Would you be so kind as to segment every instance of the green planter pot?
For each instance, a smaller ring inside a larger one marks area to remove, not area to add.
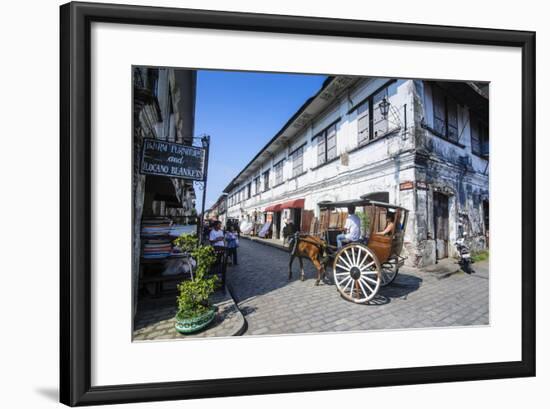
[[[176,331],[182,334],[189,334],[197,332],[203,329],[209,325],[214,319],[216,315],[216,310],[213,306],[208,311],[198,316],[190,318],[178,318],[176,315],[176,322],[175,327]]]

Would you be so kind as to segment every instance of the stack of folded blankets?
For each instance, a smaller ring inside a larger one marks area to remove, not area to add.
[[[170,240],[160,239],[149,239],[144,243],[143,248],[143,259],[162,259],[167,257],[171,254],[172,246]]]
[[[170,232],[172,223],[170,219],[163,217],[157,217],[153,218],[143,218],[141,226],[141,237],[153,237],[166,236]]]
[[[143,241],[143,250],[142,255],[144,259],[162,259],[167,257],[171,254],[172,248],[172,244],[169,235],[172,223],[170,219],[164,218],[148,218],[142,220],[141,233]]]

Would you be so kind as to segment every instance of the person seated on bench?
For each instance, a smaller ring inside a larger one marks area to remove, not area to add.
[[[359,217],[355,213],[355,206],[348,206],[348,216],[344,227],[346,232],[340,234],[336,237],[337,243],[337,247],[340,248],[344,245],[344,241],[349,242],[358,241],[361,236],[361,222]]]
[[[386,227],[383,231],[377,232],[377,234],[382,235],[389,235],[393,232],[394,228],[395,215],[392,213],[388,213],[386,217],[387,223]]]

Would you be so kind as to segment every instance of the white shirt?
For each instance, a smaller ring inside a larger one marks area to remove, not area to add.
[[[218,238],[221,237],[223,238],[224,236],[223,231],[220,229],[216,231],[217,230],[212,229],[210,232],[209,236],[209,240],[212,242]],[[219,246],[223,247],[224,246],[224,242],[222,239],[221,241],[217,241],[213,243],[213,246]]]
[[[347,230],[346,238],[347,240],[356,241],[360,239],[361,231],[361,222],[359,217],[354,214],[350,214],[352,215],[348,215],[345,225],[345,229]]]

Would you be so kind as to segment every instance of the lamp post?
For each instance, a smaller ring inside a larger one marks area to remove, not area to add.
[[[385,95],[380,102],[378,107],[383,119],[386,120],[388,119],[388,116],[392,107],[392,105],[388,100]],[[407,136],[407,104],[403,104],[403,115],[404,113],[403,122],[403,139],[405,140]],[[401,127],[401,119],[397,110],[394,107],[392,113],[399,123],[395,124]]]

